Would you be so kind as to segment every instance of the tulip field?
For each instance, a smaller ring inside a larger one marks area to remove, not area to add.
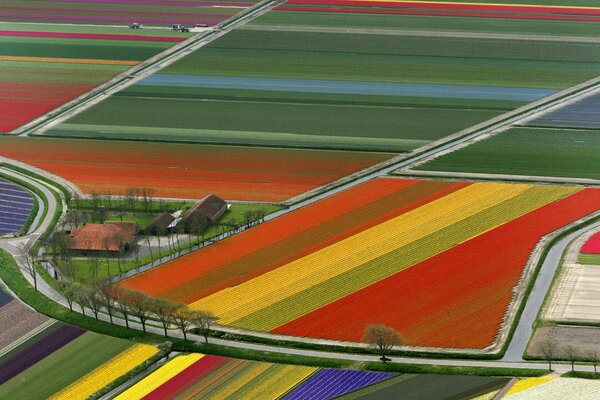
[[[394,154],[354,152],[282,149],[258,149],[245,147],[123,142],[37,138],[0,137],[0,156],[18,160],[48,171],[76,183],[85,193],[103,193],[122,194],[130,187],[144,187],[153,188],[155,196],[187,199],[202,198],[211,193],[215,193],[228,200],[270,201],[282,201],[391,158]]]
[[[333,0],[288,0],[285,5],[277,7],[276,10],[288,11],[347,13],[400,15],[484,18],[539,20],[594,22],[600,22],[600,10],[588,7],[544,5],[524,4],[500,4],[492,2],[487,3],[463,2],[409,1],[396,0],[390,1]]]
[[[29,0],[25,2],[17,0],[3,0],[0,12],[0,20],[20,22],[85,24],[104,25],[121,25],[125,27],[133,22],[137,22],[149,26],[168,26],[175,23],[191,25],[199,24],[216,25],[244,9],[253,5],[253,1],[245,1],[235,2],[219,0],[206,1],[200,0],[191,0],[170,2],[147,0],[96,1],[90,0],[69,0],[55,1]]]
[[[158,32],[153,35],[132,34],[124,29],[118,32],[86,27],[59,30],[54,26],[43,26],[30,30],[28,25],[0,25],[0,132],[8,132],[92,89],[146,59],[183,40],[185,37],[175,37]]]
[[[262,399],[266,400],[285,399],[304,399],[327,400],[379,382],[394,376],[396,374],[360,371],[327,369],[231,359],[222,357],[195,353],[178,356],[116,397],[117,400],[137,400],[142,398],[148,400],[201,398],[206,399]]]
[[[132,343],[127,341],[93,333],[80,328],[49,319],[41,314],[35,312],[0,291],[0,391],[0,398],[13,399],[85,399],[156,354],[159,350],[154,346]]]
[[[135,345],[128,341],[100,335],[67,325],[57,323],[58,327],[49,333],[43,332],[16,350],[15,354],[9,353],[10,358],[0,357],[2,367],[0,377],[0,398],[55,399],[84,399],[134,368],[156,353],[156,347],[145,345]],[[43,385],[33,383],[44,381]]]
[[[21,231],[30,215],[34,204],[34,200],[31,194],[23,188],[15,184],[4,179],[0,178],[0,235],[14,233]]]
[[[586,254],[600,254],[600,233],[596,233],[588,239],[581,249],[581,253]]]
[[[541,237],[599,209],[600,190],[561,186],[425,181],[382,178],[368,182],[259,226],[251,230],[165,264],[123,282],[127,286],[158,296],[186,302],[194,308],[215,312],[220,323],[250,330],[360,342],[365,325],[381,322],[397,329],[411,346],[484,348],[493,342],[530,254]]]

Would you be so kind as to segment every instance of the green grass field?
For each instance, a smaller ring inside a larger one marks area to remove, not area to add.
[[[0,398],[9,399],[46,399],[131,346],[132,342],[98,334],[91,332],[87,332],[70,343],[0,386]]]
[[[252,102],[233,100],[192,101],[188,99],[163,99],[159,102],[148,98],[127,98],[116,96],[49,132],[54,135],[78,137],[93,137],[166,140],[182,140],[191,142],[327,148],[336,148],[358,150],[363,149],[379,151],[405,151],[499,114],[498,110],[475,110],[417,107],[413,108],[360,105],[349,105],[291,104],[279,102]],[[436,113],[437,118],[431,118],[432,111]],[[109,115],[111,125],[105,125],[108,120]]]
[[[600,132],[591,130],[521,128],[514,128],[468,146],[464,148],[438,158],[416,168],[418,170],[498,174],[545,176],[579,178],[600,179]]]
[[[578,258],[578,263],[586,265],[600,265],[600,254],[580,254]]]

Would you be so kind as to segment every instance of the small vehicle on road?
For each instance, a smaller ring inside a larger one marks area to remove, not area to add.
[[[130,29],[140,29],[142,28],[141,24],[140,24],[136,22],[132,23],[129,26]]]

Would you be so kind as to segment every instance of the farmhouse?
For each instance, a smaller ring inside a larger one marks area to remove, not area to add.
[[[157,218],[144,229],[145,233],[153,235],[161,234],[167,232],[168,230],[176,219],[172,214],[165,212],[157,217]]]
[[[108,222],[103,224],[87,224],[81,228],[73,229],[70,235],[70,239],[68,245],[68,249],[72,252],[86,256],[94,254],[108,252],[114,255],[128,250],[134,242],[138,228],[136,222]]]
[[[215,222],[227,211],[229,207],[228,203],[214,194],[210,194],[192,206],[184,215],[178,226],[187,227],[194,226],[198,229],[203,229],[211,223]]]

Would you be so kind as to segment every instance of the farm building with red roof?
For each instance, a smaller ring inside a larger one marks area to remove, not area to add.
[[[134,222],[108,222],[104,224],[87,224],[80,228],[73,229],[71,233],[68,245],[68,249],[73,252],[81,253],[85,255],[101,252],[109,252],[114,254],[129,250],[134,241],[139,226]]]

